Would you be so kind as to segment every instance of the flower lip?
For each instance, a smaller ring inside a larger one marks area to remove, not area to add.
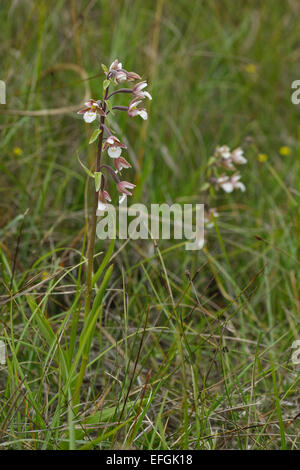
[[[115,159],[120,157],[123,148],[127,148],[125,144],[121,143],[119,139],[115,136],[114,135],[110,135],[105,141],[103,146],[103,150],[109,149],[108,150],[108,154],[111,158]]]
[[[94,121],[97,117],[97,113],[96,112],[86,111],[84,114],[83,118],[86,123],[90,123]]]
[[[100,190],[99,193],[98,198],[97,215],[102,215],[105,210],[107,209],[107,205],[106,201],[111,201],[111,198],[107,191],[103,190]]]
[[[118,146],[110,146],[108,149],[108,155],[112,158],[114,159],[119,158],[122,152],[122,148]]]
[[[144,109],[140,109],[138,113],[138,115],[140,115],[141,116],[143,120],[147,120],[148,118],[148,114],[146,110]]]
[[[234,188],[229,176],[225,175],[223,175],[217,179],[217,185],[221,188],[227,193],[231,193],[232,192]]]
[[[99,200],[98,199],[97,214],[98,215],[102,215],[102,212],[106,210],[107,205]]]

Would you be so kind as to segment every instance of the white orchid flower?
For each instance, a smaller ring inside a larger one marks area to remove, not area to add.
[[[126,145],[121,143],[119,139],[115,136],[111,135],[106,140],[103,146],[103,150],[108,149],[108,155],[112,158],[114,159],[119,158],[122,152],[122,148],[126,148]]]
[[[217,157],[221,157],[223,159],[229,159],[231,156],[230,148],[226,145],[221,146],[216,148],[215,156]]]
[[[80,110],[79,110],[77,114],[83,114],[83,118],[86,123],[90,123],[94,121],[98,116],[105,116],[105,114],[100,105],[100,101],[96,101],[96,100],[91,99],[85,103],[86,107]]]
[[[152,97],[149,92],[145,91],[141,91],[146,87],[147,87],[147,82],[145,81],[143,81],[134,86],[133,91],[132,91],[134,98],[142,99],[147,98],[152,101]]]
[[[137,115],[141,116],[143,120],[147,120],[148,119],[148,115],[146,110],[144,109],[146,108],[138,108],[138,106],[141,102],[142,101],[135,98],[130,103],[128,109],[128,115],[131,117],[137,116]]]
[[[231,158],[233,162],[234,163],[238,165],[247,163],[247,159],[244,156],[244,152],[242,148],[239,147],[234,150],[233,150],[231,154]]]

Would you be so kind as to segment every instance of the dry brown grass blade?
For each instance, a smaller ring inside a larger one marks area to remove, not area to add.
[[[155,16],[155,20],[154,21],[152,39],[149,54],[150,58],[149,73],[149,77],[150,85],[149,89],[151,92],[151,85],[154,79],[157,66],[158,62],[157,58],[158,52],[159,40],[161,21],[162,16],[163,12],[164,0],[157,0]],[[148,128],[148,120],[142,122],[143,124],[141,130],[141,144],[138,153],[138,170],[136,176],[135,183],[138,184],[140,177],[140,171],[144,155],[144,146],[147,134]]]
[[[44,279],[40,282],[30,287],[24,289],[17,292],[13,295],[10,295],[0,296],[0,306],[5,304],[15,299],[41,287],[43,285],[51,280],[63,272],[63,268],[52,275],[50,275],[45,279]]]
[[[49,68],[44,72],[43,76],[61,70],[70,70],[75,72],[79,74],[82,79],[84,85],[85,91],[84,97],[80,103],[76,105],[60,107],[51,109],[31,110],[20,110],[8,109],[1,111],[0,110],[0,114],[20,116],[30,116],[34,117],[49,116],[54,116],[66,114],[74,112],[78,110],[90,97],[89,77],[86,71],[80,66],[76,64],[70,63],[63,63],[55,65]]]

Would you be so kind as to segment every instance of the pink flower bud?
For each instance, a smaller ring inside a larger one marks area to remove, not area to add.
[[[134,72],[129,72],[122,68],[122,63],[118,62],[118,59],[115,59],[112,63],[109,69],[109,73],[114,79],[114,83],[117,84],[123,81],[133,81],[141,79],[139,75]]]

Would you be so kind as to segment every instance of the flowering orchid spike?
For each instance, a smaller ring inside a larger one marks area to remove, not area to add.
[[[86,107],[78,111],[77,114],[83,114],[83,118],[85,122],[90,123],[94,121],[98,116],[105,116],[105,114],[100,105],[100,101],[96,101],[92,99],[89,100],[89,101],[85,103]]]
[[[116,186],[118,191],[123,194],[130,195],[131,197],[132,193],[127,189],[133,189],[136,185],[133,184],[129,182],[125,181],[119,181]]]
[[[115,136],[111,135],[106,140],[103,146],[103,150],[109,149],[108,150],[108,154],[110,157],[114,159],[119,158],[122,152],[122,148],[127,148],[125,144],[121,143],[119,139]]]
[[[143,120],[147,120],[148,116],[147,111],[146,112],[145,108],[138,108],[138,106],[141,102],[142,101],[136,98],[130,102],[128,109],[128,115],[131,117],[137,116],[137,115],[141,116]]]
[[[110,98],[118,93],[128,93],[132,94],[133,90],[129,88],[121,88],[114,91],[109,94],[109,90],[112,84],[119,84],[120,82],[141,80],[140,76],[134,72],[129,72],[123,68],[122,63],[115,59],[111,64],[109,69],[104,65],[102,65],[106,78],[103,82],[103,101],[90,100],[86,103],[86,107],[78,112],[83,115],[84,120],[89,123],[101,117],[98,127],[92,135],[89,141],[91,143],[98,138],[97,152],[95,163],[95,170],[94,174],[90,171],[85,169],[90,176],[94,176],[95,181],[94,204],[91,220],[91,226],[88,246],[85,305],[84,314],[85,321],[90,317],[93,282],[94,257],[97,223],[97,215],[102,215],[107,208],[107,201],[111,201],[109,194],[105,191],[106,185],[106,180],[102,170],[106,170],[109,174],[116,185],[117,189],[122,195],[121,199],[132,195],[131,191],[135,186],[134,184],[126,181],[120,181],[118,174],[124,168],[129,168],[130,164],[125,159],[121,157],[122,149],[127,147],[115,136],[114,137],[105,122],[105,118],[116,109],[127,113],[131,116],[140,115],[143,119],[147,119],[148,115],[145,109],[137,107],[143,98],[151,99],[151,97],[147,92],[143,91],[147,83],[141,83],[138,87],[134,87],[135,93],[129,107],[121,105],[112,106]],[[74,402],[79,403],[81,388],[87,363],[83,360],[81,363],[80,372],[75,388],[74,395]],[[103,152],[107,148],[109,157],[114,159],[114,168],[102,162]]]
[[[120,173],[123,168],[131,168],[131,166],[127,161],[125,158],[121,157],[114,159],[114,165],[116,169],[116,173]]]

